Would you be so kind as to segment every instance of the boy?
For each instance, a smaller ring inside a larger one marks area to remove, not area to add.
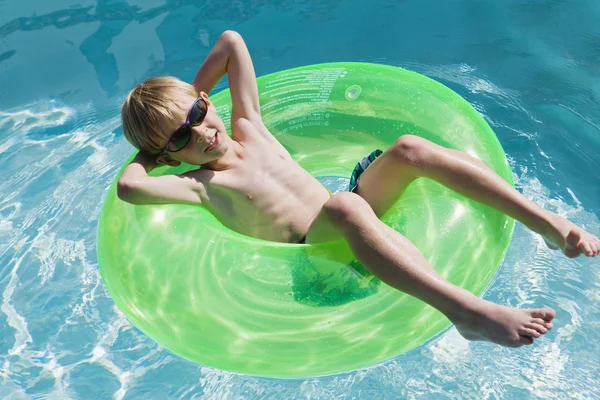
[[[446,315],[466,339],[485,340],[511,347],[529,344],[552,328],[555,311],[547,308],[526,310],[509,308],[485,301],[443,279],[408,240],[379,219],[412,181],[422,176],[433,179],[462,194],[504,212],[543,236],[550,247],[563,250],[567,256],[596,256],[600,251],[600,240],[559,216],[541,208],[523,196],[481,162],[464,153],[444,148],[416,136],[404,135],[367,167],[352,192],[331,195],[320,182],[294,162],[284,147],[270,133],[261,120],[255,73],[246,45],[239,34],[229,31],[222,33],[190,86],[174,78],[151,78],[131,91],[122,108],[123,125],[126,138],[141,151],[126,168],[118,181],[118,194],[121,199],[136,204],[184,203],[204,206],[231,229],[253,237],[274,241],[316,243],[344,238],[360,263],[389,285],[423,300]],[[231,124],[233,134],[230,138],[207,95],[224,74],[228,75],[233,106]],[[178,165],[181,161],[203,168],[180,175],[149,177],[148,172],[157,164]]]

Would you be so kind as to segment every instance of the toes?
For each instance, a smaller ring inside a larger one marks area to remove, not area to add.
[[[534,318],[540,318],[548,322],[552,320],[555,317],[556,313],[555,311],[549,308],[542,308],[540,309],[536,309],[530,310],[530,315]]]
[[[586,232],[582,229],[578,227],[574,227],[569,233],[566,238],[566,243],[567,245],[564,250],[565,255],[571,258],[574,258],[582,254],[589,257],[594,257],[600,254],[600,240],[596,237]]]
[[[547,333],[548,329],[542,324],[532,323],[525,326],[526,328],[535,330],[536,331],[541,334],[543,334]]]
[[[594,252],[593,251],[591,245],[591,243],[587,242],[583,242],[580,247],[581,247],[581,251],[587,256],[592,256]]]
[[[592,249],[593,254],[590,256],[594,257],[597,256],[600,252],[600,244],[596,241],[594,241],[590,243],[590,246]]]
[[[538,325],[543,327],[546,331],[542,333],[545,333],[553,328],[553,324],[552,323],[541,318],[534,318],[530,321],[530,325]]]
[[[534,329],[525,327],[522,327],[519,331],[519,335],[524,336],[528,336],[534,338],[539,338],[541,335],[541,333]]]
[[[545,333],[553,328],[553,324],[550,322],[543,320],[545,319],[539,318],[533,318],[530,322],[531,325],[537,325],[541,326],[546,329],[545,330],[545,331],[541,333]]]

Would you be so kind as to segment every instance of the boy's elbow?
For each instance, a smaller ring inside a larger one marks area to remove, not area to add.
[[[229,43],[234,44],[239,42],[243,42],[243,38],[242,37],[238,32],[231,30],[225,30],[221,35],[221,37]]]
[[[133,203],[135,202],[136,194],[136,187],[135,182],[129,181],[123,179],[119,179],[117,183],[117,194],[118,198],[126,202]]]

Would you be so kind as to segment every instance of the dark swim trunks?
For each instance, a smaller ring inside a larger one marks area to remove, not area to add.
[[[376,149],[368,155],[366,156],[358,162],[353,171],[350,178],[349,189],[350,192],[355,192],[358,185],[359,178],[373,161],[383,153],[380,149]]]
[[[350,178],[349,187],[349,192],[354,192],[358,186],[358,182],[360,177],[372,162],[384,152],[380,149],[376,149],[368,155],[364,157],[358,162],[353,171]],[[306,235],[297,243],[302,244],[306,244]]]

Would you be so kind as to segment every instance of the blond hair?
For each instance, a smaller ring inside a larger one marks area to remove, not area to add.
[[[173,126],[180,118],[177,100],[183,95],[199,96],[195,87],[174,77],[153,77],[139,84],[130,92],[123,104],[121,110],[122,123],[125,136],[132,145],[141,150],[154,154],[159,152],[167,139]]]

